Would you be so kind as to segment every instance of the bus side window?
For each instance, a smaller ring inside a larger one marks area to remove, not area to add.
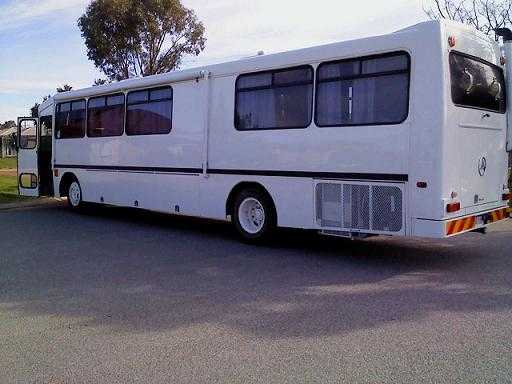
[[[172,87],[162,87],[160,88],[148,89],[130,92],[127,97],[126,120],[126,135],[143,135],[166,134],[170,133],[172,126],[173,92]]]
[[[242,131],[250,130],[305,128],[310,125],[312,117],[313,83],[313,70],[311,66],[303,66],[294,68],[240,75],[236,82],[235,128]]]
[[[125,98],[124,94],[117,94],[113,95],[89,98],[87,110],[87,137],[105,137],[120,136],[123,134],[125,109]]]
[[[316,123],[318,127],[331,126],[398,124],[407,119],[409,102],[409,84],[410,66],[408,54],[399,52],[379,56],[323,63],[317,69]]]
[[[57,139],[83,138],[85,135],[86,107],[85,99],[58,104],[56,108],[55,121],[55,134]]]

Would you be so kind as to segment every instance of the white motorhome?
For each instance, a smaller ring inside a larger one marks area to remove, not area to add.
[[[325,234],[342,236],[383,235],[418,236],[441,238],[481,229],[508,216],[507,207],[510,194],[507,183],[507,136],[511,146],[510,102],[507,109],[504,63],[499,44],[465,25],[433,21],[419,24],[392,34],[344,42],[135,79],[55,95],[40,107],[39,119],[19,118],[19,177],[21,194],[67,196],[71,207],[76,208],[87,202],[99,203],[222,220],[231,220],[246,239],[260,239],[276,226],[317,230]],[[30,133],[37,126],[36,138]]]

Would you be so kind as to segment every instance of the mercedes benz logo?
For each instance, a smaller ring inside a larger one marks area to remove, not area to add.
[[[487,161],[485,157],[483,157],[479,160],[478,165],[478,172],[480,176],[484,176],[487,168]]]

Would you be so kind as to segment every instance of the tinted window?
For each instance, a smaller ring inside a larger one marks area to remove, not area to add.
[[[55,121],[56,121],[55,132],[57,139],[76,138],[82,138],[85,134],[85,116],[86,118],[85,100],[76,101],[58,104],[56,108]]]
[[[149,97],[149,91],[145,90],[141,91],[131,92],[128,95],[127,102],[128,104],[132,104],[140,102],[147,102]]]
[[[150,97],[150,101],[166,100],[172,99],[172,89],[170,88],[166,88],[162,89],[158,89],[152,90],[149,93]]]
[[[90,98],[88,104],[87,135],[90,137],[98,137],[119,136],[123,134],[124,120],[124,94],[109,96]]]
[[[408,69],[408,57],[405,55],[400,55],[396,56],[392,56],[373,59],[365,60],[362,61],[362,74],[373,74],[385,72],[398,71],[403,71]]]
[[[172,88],[168,87],[138,91],[129,93],[127,99],[127,111],[126,134],[131,135],[166,134],[170,132],[172,127]]]
[[[361,64],[357,59],[353,61],[337,62],[338,63],[323,64],[319,67],[318,72],[318,78],[320,81],[325,80],[329,80],[331,79],[336,80],[342,77],[347,78],[352,76],[356,76],[360,74]]]
[[[318,69],[316,112],[316,122],[318,126],[369,125],[376,124],[396,124],[406,119],[408,113],[409,85],[409,55],[400,53],[383,56],[340,61],[338,62],[321,64]]]
[[[116,106],[123,105],[124,107],[124,102],[125,98],[124,94],[117,94],[119,95],[115,95],[107,96],[106,101],[107,106]]]
[[[470,57],[455,52],[451,52],[450,57],[451,85],[451,90],[453,102],[457,105],[482,109],[503,113],[506,111],[505,88],[505,84],[503,70],[496,66],[478,59]]]
[[[272,73],[268,72],[267,73],[263,73],[248,75],[244,75],[239,77],[237,81],[237,89],[241,89],[261,87],[270,87],[272,84]]]
[[[285,128],[304,128],[310,125],[312,112],[313,84],[313,70],[310,66],[262,73],[242,75],[237,79],[236,90],[235,127],[239,130],[247,130]]]

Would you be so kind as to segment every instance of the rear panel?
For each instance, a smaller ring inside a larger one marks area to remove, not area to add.
[[[461,210],[450,215],[461,216],[494,208],[503,204],[502,196],[506,182],[507,168],[506,137],[507,123],[505,109],[505,87],[503,79],[503,69],[500,64],[501,55],[498,45],[488,38],[462,26],[455,26],[447,24],[444,32],[446,79],[446,95],[447,105],[446,128],[443,134],[443,167],[442,210],[451,201],[461,202]],[[448,43],[449,37],[455,37],[455,46],[450,47]]]

